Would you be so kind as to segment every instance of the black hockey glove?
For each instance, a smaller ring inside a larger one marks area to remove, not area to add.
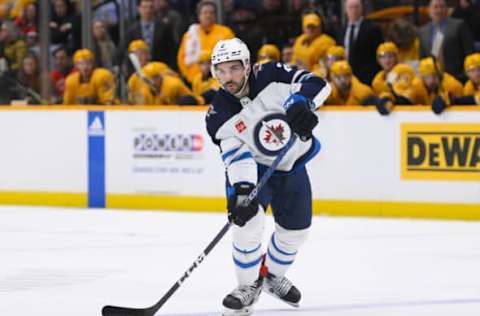
[[[287,100],[284,105],[286,112],[288,122],[293,132],[294,132],[304,141],[310,139],[312,136],[312,131],[314,127],[318,124],[318,119],[315,113],[312,112],[312,101],[300,94],[297,93],[290,96]]]
[[[257,214],[258,210],[258,202],[257,198],[253,199],[251,203],[245,206],[243,202],[248,196],[255,186],[250,183],[238,183],[234,185],[234,194],[229,197],[227,206],[228,210],[228,220],[234,223],[239,226],[243,226],[252,218]]]

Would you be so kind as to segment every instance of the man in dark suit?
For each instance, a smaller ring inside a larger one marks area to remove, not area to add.
[[[466,77],[463,71],[463,61],[466,56],[474,52],[473,38],[471,33],[464,21],[454,18],[448,17],[448,9],[446,0],[431,0],[429,6],[429,13],[432,21],[421,28],[419,32],[420,42],[420,54],[422,58],[434,55],[444,66],[445,71],[453,75],[462,82],[466,82]]]
[[[137,39],[143,39],[151,49],[151,56],[153,61],[160,61],[166,63],[171,67],[175,68],[175,60],[176,54],[173,33],[170,25],[162,23],[162,21],[156,18],[153,0],[140,0],[138,7],[138,11],[140,16],[140,20],[132,25],[128,30],[123,45],[123,52],[118,52],[124,55],[130,42]]]
[[[377,72],[381,69],[376,60],[376,49],[383,41],[383,35],[381,29],[371,21],[364,19],[363,14],[363,5],[361,0],[345,0],[345,9],[347,17],[347,23],[339,35],[337,42],[344,45],[348,58],[354,74],[364,83],[369,85]]]

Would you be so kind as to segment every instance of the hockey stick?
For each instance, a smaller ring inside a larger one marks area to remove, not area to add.
[[[128,56],[139,78],[151,88],[155,94],[159,94],[159,88],[155,86],[155,85],[150,79],[146,77],[142,69],[140,62],[138,58],[134,53],[130,53]]]
[[[205,249],[197,258],[193,263],[184,273],[180,278],[156,304],[146,308],[133,308],[114,306],[104,306],[102,310],[102,316],[153,316],[176,291],[191,274],[204,260],[210,252],[224,236],[230,228],[232,224],[231,222],[227,222],[208,245]],[[297,137],[294,133],[289,141],[277,156],[272,164],[263,175],[256,186],[251,192],[244,202],[247,205],[256,197],[258,193],[264,186],[288,151],[293,145]]]

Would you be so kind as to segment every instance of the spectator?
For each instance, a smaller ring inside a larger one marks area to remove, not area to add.
[[[332,86],[332,92],[325,103],[328,105],[361,105],[364,101],[366,99],[373,96],[374,94],[370,87],[362,83],[354,76],[351,68],[346,60],[334,62],[331,68]]]
[[[381,95],[383,93],[390,92],[391,90],[387,81],[388,75],[395,65],[397,65],[399,61],[399,55],[397,46],[392,42],[385,42],[378,46],[377,51],[377,61],[383,69],[377,73],[374,78],[371,85],[373,90],[377,96]]]
[[[289,43],[288,43],[283,46],[281,56],[282,54],[281,59],[282,63],[289,65],[293,65],[294,64],[293,57],[293,45]]]
[[[431,55],[435,56],[444,67],[445,71],[453,75],[464,83],[466,79],[462,69],[462,62],[467,55],[474,52],[473,39],[469,29],[463,21],[454,18],[448,17],[448,9],[446,0],[430,0],[429,9],[429,13],[432,21],[424,26],[420,29],[420,54],[422,58],[427,57]]]
[[[390,25],[388,29],[387,36],[387,41],[393,42],[396,46],[398,51],[397,54],[398,62],[408,63],[414,67],[418,65],[419,55],[419,48],[420,44],[416,28],[412,23],[404,19],[395,19]]]
[[[216,24],[216,20],[217,8],[215,2],[208,0],[201,0],[197,7],[197,14],[199,23],[195,23],[190,26],[187,32],[183,35],[179,50],[177,57],[177,61],[180,71],[187,81],[191,83],[197,74],[201,72],[198,64],[200,53],[203,50],[211,51],[217,42],[220,40],[233,38],[235,33],[229,28],[222,25]]]
[[[211,70],[211,64],[210,60],[211,56],[211,52],[207,51],[202,51],[199,58],[201,73],[193,80],[192,87],[193,93],[197,95],[201,95],[203,97],[206,104],[210,104],[217,92],[221,85],[219,83],[216,79],[212,77]]]
[[[249,2],[244,2],[242,3],[237,3],[234,8],[233,12],[231,15],[231,19],[233,31],[236,35],[240,39],[245,42],[252,52],[257,52],[260,48],[264,40],[263,36],[264,36],[260,23],[258,23],[258,15],[253,3]],[[251,55],[252,61],[251,59],[252,65],[255,61],[255,55]]]
[[[51,19],[49,24],[51,33],[51,43],[53,44],[68,45],[71,40],[73,25],[75,22],[75,9],[73,5],[70,1],[66,0],[53,0],[52,5],[52,10]]]
[[[30,4],[31,3],[35,1],[33,0],[3,0],[1,1],[0,2],[0,20],[3,21],[10,19],[10,18],[15,19],[21,15],[26,5]]]
[[[137,91],[128,91],[133,94],[129,95],[130,104],[149,105],[174,105],[178,104],[187,105],[203,104],[204,102],[202,97],[194,95],[192,91],[180,80],[182,79],[172,76],[164,75],[161,68],[154,62],[148,64],[142,69],[146,79],[139,87]]]
[[[11,71],[16,72],[19,70],[23,60],[27,53],[27,46],[25,42],[19,35],[19,31],[14,22],[9,20],[2,23],[0,30],[0,52],[4,52],[1,57],[5,58],[7,66]]]
[[[277,46],[276,46],[272,44],[265,44],[258,50],[257,57],[257,62],[262,62],[260,63],[271,61],[279,62],[280,60],[280,51]]]
[[[170,67],[174,66],[174,41],[170,25],[163,24],[161,21],[156,19],[153,0],[140,0],[138,7],[138,11],[140,16],[140,20],[131,26],[127,32],[125,41],[123,45],[125,51],[127,50],[127,46],[134,40],[143,39],[147,44],[150,49],[151,58],[155,61],[161,61],[168,64]],[[120,52],[122,58],[124,52]]]
[[[331,66],[337,61],[346,60],[346,56],[345,49],[341,46],[331,46],[327,51],[326,56],[319,61],[314,67],[315,68],[311,71],[318,76],[328,81],[331,81],[331,72],[330,74]]]
[[[181,15],[175,10],[171,8],[168,0],[154,0],[154,8],[156,17],[164,24],[170,25],[172,30],[175,47],[179,45],[181,36],[185,30],[184,22]]]
[[[474,41],[478,44],[477,51],[480,49],[480,1],[476,0],[459,0],[457,5],[452,13],[451,17],[461,19],[464,21],[472,33],[474,38]]]
[[[303,30],[303,34],[296,39],[293,48],[293,58],[294,62],[298,67],[313,70],[314,66],[318,63],[320,59],[324,57],[327,51],[330,47],[335,46],[335,40],[329,36],[322,33],[322,26],[321,19],[316,13],[309,13],[304,16],[302,20]]]
[[[27,54],[23,59],[17,76],[17,80],[20,85],[19,94],[20,99],[26,99],[28,104],[41,104],[43,103],[39,95],[41,87],[40,86],[40,80],[38,62],[36,55],[32,54]]]
[[[63,97],[65,89],[65,81],[68,75],[70,75],[74,70],[71,59],[65,46],[61,46],[54,51],[52,55],[54,60],[54,67],[50,73],[51,82],[52,82],[53,99],[53,103],[62,103],[61,101]]]
[[[104,22],[97,20],[92,23],[92,29],[94,44],[94,52],[96,59],[96,65],[99,67],[107,68],[111,70],[116,63],[115,58],[117,53],[115,45],[111,39],[108,33]]]
[[[432,57],[428,57],[420,60],[419,69],[420,77],[428,93],[428,104],[432,104],[433,100],[439,95],[449,99],[451,97],[455,98],[463,96],[463,87],[461,83],[451,75],[442,71],[440,66],[436,60]]]
[[[28,33],[33,32],[38,33],[38,22],[37,5],[34,3],[29,3],[24,9],[21,16],[15,18],[15,23],[23,35],[27,35]]]
[[[287,9],[282,0],[263,0],[256,2],[261,2],[261,7],[259,11],[258,22],[257,22],[263,34],[261,43],[268,43],[276,45],[277,47],[281,47],[285,41],[294,36],[294,34],[289,34],[289,27],[279,27],[288,23],[289,19],[287,13]]]
[[[26,42],[28,52],[32,53],[38,56],[40,51],[39,42],[39,38],[38,33],[34,31],[29,31],[25,36],[25,44]]]
[[[89,49],[81,49],[76,51],[73,58],[77,71],[69,75],[66,79],[64,97],[64,104],[84,104],[91,105],[95,104],[100,105],[110,105],[116,103],[115,94],[114,96],[115,87],[114,76],[109,70],[102,68],[95,68],[94,61],[94,55]]]
[[[346,50],[348,60],[353,70],[353,72],[363,83],[370,84],[374,76],[380,69],[375,57],[376,48],[383,42],[383,36],[380,28],[370,21],[364,18],[363,6],[361,0],[345,0],[345,9],[347,17],[347,22],[338,37],[338,42],[343,43]]]
[[[289,38],[296,38],[302,34],[302,17],[307,10],[308,1],[304,0],[293,0],[288,2],[288,20],[283,27],[289,28],[288,33]]]

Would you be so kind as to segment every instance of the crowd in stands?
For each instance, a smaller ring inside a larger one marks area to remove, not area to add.
[[[388,114],[394,105],[415,104],[431,105],[434,113],[440,113],[449,105],[469,105],[480,104],[480,0],[460,0],[454,3],[446,0],[431,0],[427,3],[429,20],[417,27],[408,16],[380,24],[366,15],[376,1],[349,0],[335,1],[295,0],[222,0],[222,24],[218,23],[217,1],[208,0],[137,0],[134,7],[128,6],[132,1],[120,0],[98,1],[91,27],[93,46],[91,50],[82,48],[81,1],[65,0],[52,0],[50,16],[50,100],[45,100],[40,96],[42,78],[39,68],[39,8],[36,0],[0,0],[0,104],[8,104],[22,100],[29,104],[92,104],[111,105],[125,103],[133,105],[198,105],[210,103],[220,85],[212,76],[210,66],[210,52],[219,40],[240,37],[252,51],[252,63],[283,62],[293,67],[304,68],[329,81],[332,86],[332,93],[325,104],[375,106],[381,114]],[[122,39],[119,30],[119,7],[126,9],[122,16],[128,16],[137,22],[128,24]],[[343,5],[346,14],[343,25],[340,10]],[[126,95],[121,95],[121,80],[124,84]]]

